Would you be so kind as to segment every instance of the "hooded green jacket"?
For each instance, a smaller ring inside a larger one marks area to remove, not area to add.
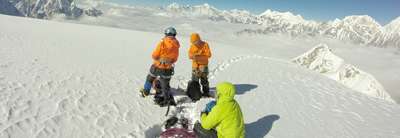
[[[216,104],[208,114],[203,113],[201,116],[201,123],[202,127],[208,130],[215,128],[217,132],[218,138],[244,138],[245,134],[244,122],[242,113],[239,104],[234,100],[235,90],[235,86],[228,82],[224,82],[217,85],[217,100]]]

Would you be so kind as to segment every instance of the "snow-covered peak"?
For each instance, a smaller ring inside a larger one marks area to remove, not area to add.
[[[101,11],[89,6],[89,8],[85,10],[81,8],[77,7],[77,6],[74,0],[9,0],[9,1],[18,11],[23,16],[38,18],[44,18],[48,19],[52,17],[52,16],[56,14],[61,14],[66,16],[64,17],[72,18],[70,17],[75,18],[79,17],[84,13],[89,16],[97,16],[101,15]],[[84,5],[88,5],[88,3],[84,1]]]
[[[63,14],[69,17],[78,17],[83,14],[83,10],[77,7],[76,6],[73,0],[22,0],[17,0],[13,1],[14,6],[19,10],[19,12],[26,16],[38,18],[48,18],[57,13]]]
[[[172,3],[166,7],[169,9],[176,9],[181,8],[181,4],[180,6],[179,4],[174,2],[175,3]]]
[[[324,75],[354,90],[367,94],[367,95],[393,102],[390,96],[385,90],[381,84],[371,75],[365,72],[350,64],[345,63],[343,59],[333,53],[331,49],[325,44],[320,44],[303,54],[293,59],[292,58],[292,62],[311,70],[315,71]]]
[[[230,10],[229,12],[240,15],[252,15],[249,11],[245,10],[235,9]]]
[[[212,6],[207,3],[202,4],[204,5],[198,5],[198,7],[202,7],[208,9],[214,8]]]
[[[197,5],[193,6],[187,5],[181,5],[177,3],[173,3],[169,5],[166,8],[167,11],[172,12],[179,14],[182,14],[188,16],[217,16],[222,12],[214,7],[213,7],[206,3],[202,5]]]
[[[322,73],[335,73],[340,67],[342,63],[343,65],[343,59],[333,54],[329,48],[326,44],[319,44],[319,45],[315,47],[298,57],[293,60],[296,63],[300,64],[300,65],[312,70]]]
[[[398,18],[392,21],[388,24],[383,27],[382,31],[378,33],[372,38],[368,44],[371,45],[376,45],[380,46],[385,47],[389,46],[394,47],[400,48],[400,17],[398,17]]]
[[[400,16],[398,17],[385,26],[384,25],[385,31],[387,31],[389,33],[395,33],[400,34]]]
[[[3,14],[17,16],[21,16],[21,13],[7,0],[0,0],[0,14]]]
[[[330,23],[327,27],[323,32],[323,34],[340,40],[344,40],[354,42],[360,44],[365,44],[367,43],[376,36],[376,34],[381,32],[382,30],[382,26],[378,23],[371,17],[367,15],[363,15],[359,16],[348,16],[341,20],[336,20]]]
[[[350,25],[366,25],[371,27],[378,28],[382,26],[374,19],[370,16],[366,15],[354,15],[352,16],[346,16],[343,20],[342,19],[343,23]]]
[[[288,22],[295,23],[301,23],[305,21],[302,16],[298,15],[294,15],[293,13],[289,12],[283,12],[273,11],[269,9],[267,10],[259,15],[257,15],[261,18],[266,18],[280,20],[284,20]]]
[[[391,25],[395,25],[400,26],[400,16],[390,22],[388,25],[390,26]]]
[[[293,13],[289,12],[285,12],[273,11],[269,9],[267,9],[267,10],[259,15],[260,16],[279,16],[287,18],[292,18],[303,19],[301,15],[294,15]]]

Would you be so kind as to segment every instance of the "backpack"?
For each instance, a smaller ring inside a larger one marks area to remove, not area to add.
[[[202,96],[201,89],[201,87],[198,81],[189,81],[187,86],[187,90],[186,92],[188,96],[191,100],[195,102],[196,101],[200,100]]]

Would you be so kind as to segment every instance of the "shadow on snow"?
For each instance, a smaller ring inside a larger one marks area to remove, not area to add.
[[[253,138],[262,138],[268,134],[271,130],[273,126],[274,122],[280,119],[280,116],[278,115],[272,114],[274,115],[268,115],[264,117],[259,119],[255,122],[250,123],[245,125],[246,133],[246,137]]]
[[[245,94],[245,93],[250,91],[258,87],[257,85],[251,84],[235,84],[236,92],[237,95],[240,95]],[[210,91],[214,93],[215,93],[216,89],[216,87],[212,87],[211,89],[210,87]]]

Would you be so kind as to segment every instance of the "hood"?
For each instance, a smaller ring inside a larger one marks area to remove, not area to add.
[[[197,33],[192,33],[191,36],[190,41],[191,43],[195,43],[196,41],[200,41],[201,39],[199,34]]]
[[[236,92],[235,87],[232,83],[227,82],[223,82],[218,84],[216,90],[217,88],[217,102],[232,101],[234,98]]]

